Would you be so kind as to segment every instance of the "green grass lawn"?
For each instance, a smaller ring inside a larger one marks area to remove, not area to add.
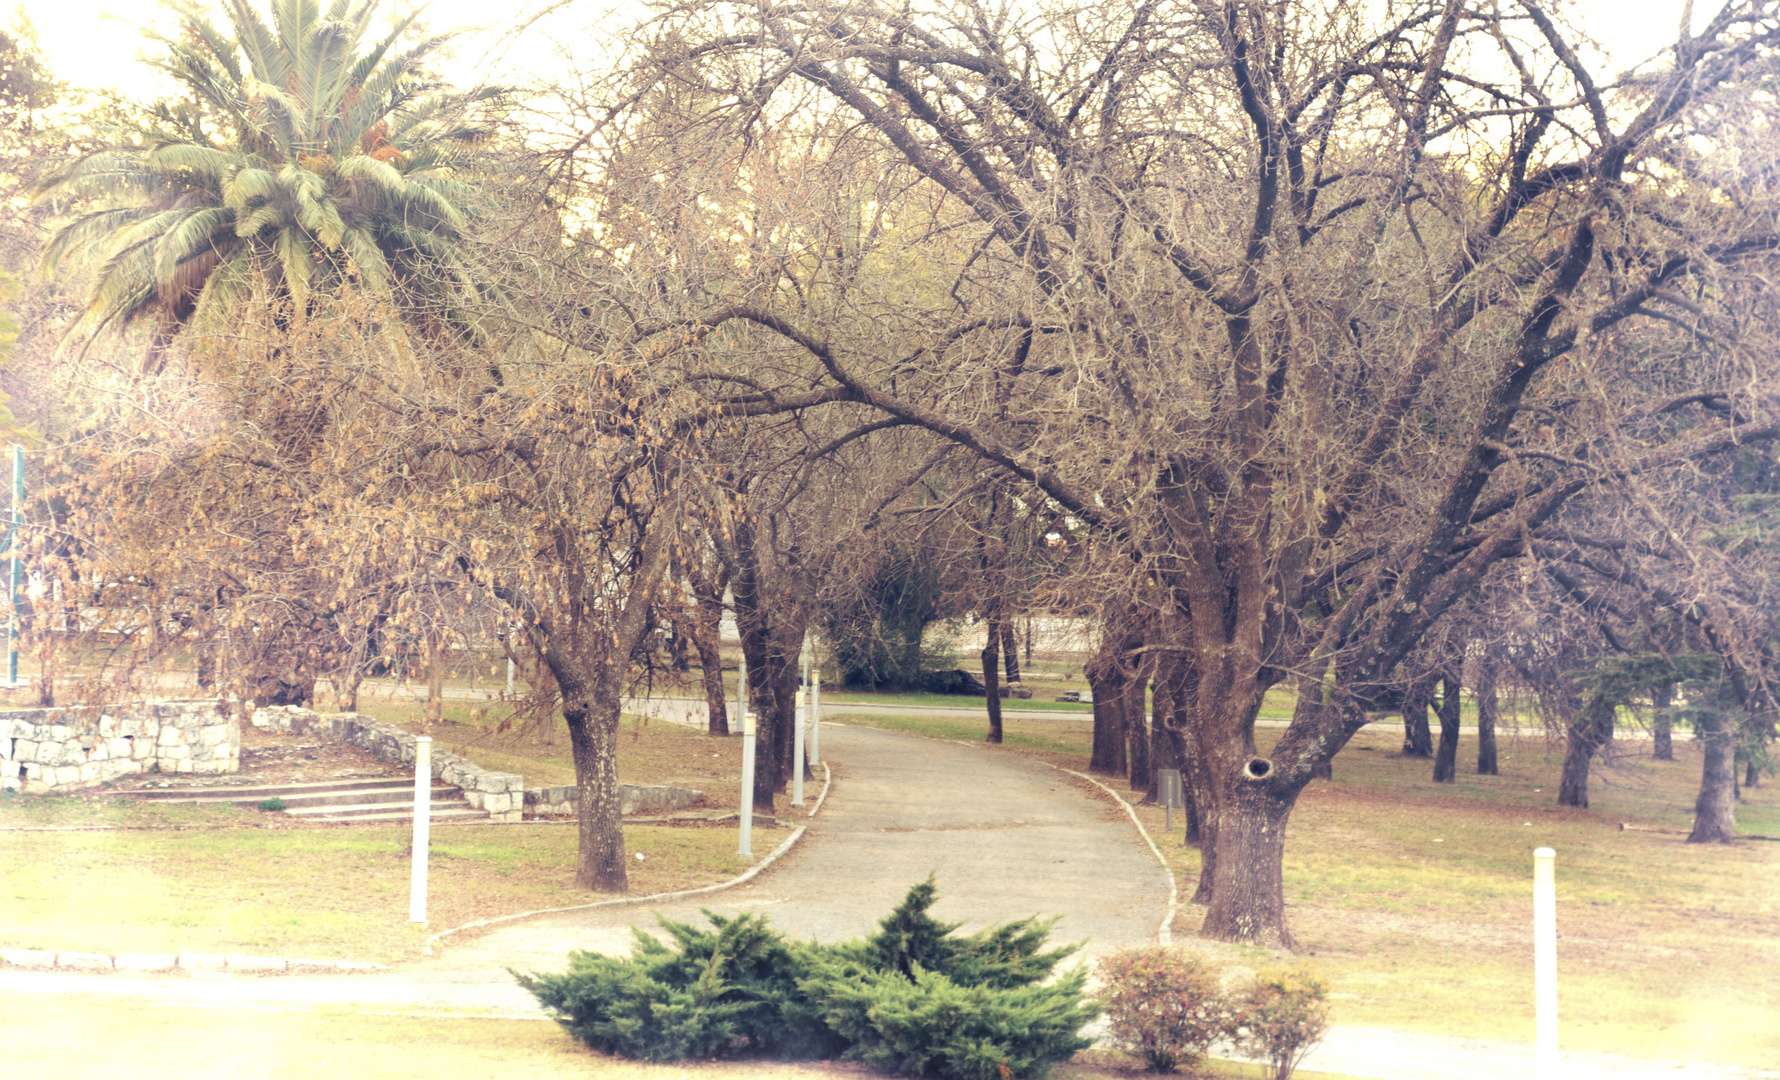
[[[1652,761],[1644,743],[1623,743],[1623,755],[1595,769],[1588,811],[1555,806],[1560,750],[1536,735],[1502,741],[1500,777],[1479,777],[1463,771],[1474,744],[1462,743],[1460,780],[1451,786],[1431,783],[1431,762],[1401,757],[1397,731],[1363,732],[1335,761],[1335,781],[1307,787],[1291,819],[1284,870],[1288,916],[1304,960],[1329,979],[1337,1022],[1469,1037],[1529,1041],[1533,1038],[1530,927],[1531,850],[1546,844],[1558,850],[1563,1041],[1565,1049],[1757,1066],[1780,1059],[1780,842],[1747,841],[1729,847],[1684,844],[1701,764],[1694,742],[1678,738],[1676,763]],[[1003,749],[1084,771],[1092,732],[1076,721],[1010,717]],[[981,744],[984,721],[861,713],[845,722]],[[1191,896],[1199,869],[1198,853],[1175,836],[1163,836],[1164,810],[1140,806],[1139,813],[1171,861],[1184,899]],[[1737,812],[1742,832],[1780,837],[1780,786],[1749,789]],[[1261,949],[1211,948],[1233,970],[1274,963]],[[1177,940],[1192,941],[1202,910],[1187,904],[1176,922]],[[1281,732],[1276,728],[1258,732],[1263,752]]]

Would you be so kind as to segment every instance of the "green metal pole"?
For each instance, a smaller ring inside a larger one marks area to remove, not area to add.
[[[8,627],[9,656],[8,661],[8,685],[17,685],[19,681],[19,655],[17,646],[19,634],[18,608],[22,583],[22,562],[16,549],[21,539],[22,511],[25,498],[24,477],[24,458],[22,446],[15,445],[13,457],[13,510],[7,534],[6,547],[13,552],[11,563],[11,614]]]

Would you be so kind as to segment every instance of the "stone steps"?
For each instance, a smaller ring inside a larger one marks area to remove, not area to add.
[[[305,820],[356,822],[387,822],[413,819],[413,782],[401,778],[261,785],[208,789],[196,794],[190,789],[163,789],[136,793],[139,798],[166,804],[256,806],[270,798],[280,798],[285,804],[285,814]],[[491,815],[485,810],[471,807],[460,787],[434,782],[430,794],[430,817],[437,820],[462,820],[485,819]]]

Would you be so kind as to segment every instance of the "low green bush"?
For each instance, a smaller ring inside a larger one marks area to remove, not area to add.
[[[1274,1080],[1289,1080],[1302,1058],[1321,1041],[1329,1026],[1325,987],[1310,973],[1298,970],[1286,972],[1263,972],[1257,976],[1245,995],[1236,1002],[1231,1021],[1233,1034],[1239,1047],[1267,1063],[1268,1075]]]
[[[286,804],[282,798],[277,796],[272,796],[257,803],[257,809],[263,812],[280,812],[286,810]]]
[[[632,957],[620,959],[579,952],[571,954],[568,973],[514,975],[578,1038],[604,1052],[656,1061],[753,1055],[783,1058],[843,1057],[902,1073],[958,1080],[999,1080],[1035,1076],[1091,1044],[1078,1032],[1099,1014],[1097,1005],[1083,1000],[1086,973],[1078,969],[1041,986],[1076,948],[1044,949],[1053,922],[1027,919],[962,936],[927,913],[937,897],[931,878],[916,886],[868,938],[831,946],[786,943],[759,915],[727,920],[706,910],[712,931],[661,919],[676,948],[640,933]]]
[[[1141,1057],[1152,1072],[1170,1072],[1179,1066],[1193,1066],[1204,1057],[1212,1043],[1227,1031],[1231,1017],[1216,975],[1197,957],[1180,950],[1154,947],[1122,950],[1102,958],[1097,971],[1106,990],[1102,1000],[1115,1046]]]

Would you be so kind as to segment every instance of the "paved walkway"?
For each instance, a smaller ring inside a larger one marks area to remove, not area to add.
[[[762,911],[788,933],[829,941],[866,934],[914,882],[934,873],[942,896],[934,914],[975,927],[1034,914],[1059,916],[1052,941],[1086,941],[1087,958],[1128,945],[1153,943],[1168,902],[1167,881],[1124,814],[1043,765],[973,747],[838,725],[824,730],[823,751],[835,774],[834,790],[800,846],[747,886],[655,909],[674,919],[695,920],[702,906],[724,914]],[[235,1008],[354,1005],[371,1010],[473,1010],[483,1015],[540,1016],[536,1001],[514,984],[506,969],[560,970],[569,949],[626,952],[633,927],[652,928],[654,910],[639,907],[561,914],[510,924],[475,939],[443,945],[436,956],[378,974],[273,977],[92,975],[0,969],[0,1012],[6,993],[100,995]],[[1304,1068],[1388,1080],[1486,1080],[1535,1073],[1532,1046],[1338,1026]],[[1565,1080],[1774,1077],[1780,1074],[1566,1054]],[[760,829],[755,850],[765,853],[788,833]]]

